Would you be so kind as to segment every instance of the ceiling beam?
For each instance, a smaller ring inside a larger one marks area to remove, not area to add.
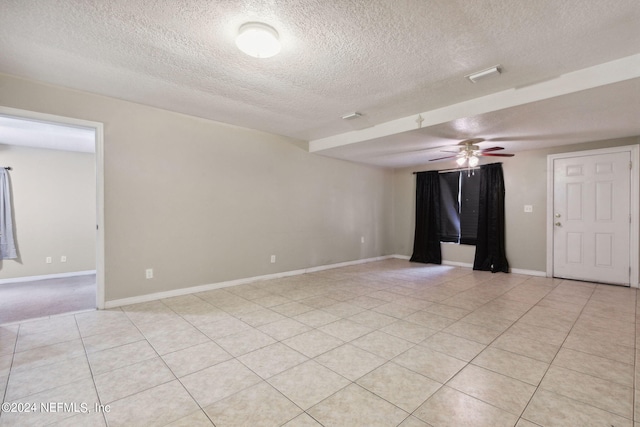
[[[414,130],[447,122],[538,101],[627,80],[640,77],[640,53],[627,57],[564,74],[554,78],[529,85],[513,88],[448,106],[386,122],[367,128],[348,132],[324,138],[309,141],[309,152],[316,152]]]

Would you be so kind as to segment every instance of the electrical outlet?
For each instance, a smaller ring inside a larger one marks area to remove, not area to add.
[[[527,213],[532,213],[533,211],[533,205],[524,205],[524,212]]]
[[[271,255],[271,257],[270,262],[272,263],[276,263],[276,255]]]
[[[145,275],[146,279],[152,279],[154,277],[153,274],[153,269],[151,268],[145,270]]]
[[[65,256],[61,256],[60,261],[61,263],[65,263],[67,261],[67,257]]]
[[[45,261],[47,264],[51,264],[52,262],[52,257],[49,256],[48,258],[47,256]]]

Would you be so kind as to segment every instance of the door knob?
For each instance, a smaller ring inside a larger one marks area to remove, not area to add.
[[[561,216],[561,214],[557,213],[555,215],[556,218],[560,218]]]
[[[555,225],[557,226],[561,226],[562,225],[561,222],[556,222]]]

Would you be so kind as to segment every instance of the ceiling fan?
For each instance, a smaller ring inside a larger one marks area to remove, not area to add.
[[[456,163],[460,166],[464,166],[465,162],[469,167],[473,167],[477,166],[480,156],[512,157],[515,155],[513,154],[507,154],[493,153],[494,151],[503,150],[503,147],[493,147],[482,149],[476,144],[485,141],[483,138],[474,138],[472,139],[464,140],[457,144],[460,146],[459,151],[443,151],[457,154],[453,155],[429,160],[431,161],[436,161],[453,158],[457,158]]]

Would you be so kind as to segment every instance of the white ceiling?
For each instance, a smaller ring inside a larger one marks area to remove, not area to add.
[[[1,0],[0,11],[0,72],[93,92],[309,141],[312,152],[388,167],[415,165],[442,155],[438,150],[420,151],[477,136],[489,140],[480,146],[491,146],[498,142],[510,151],[609,138],[640,135],[640,3],[636,0],[597,1],[591,0],[401,0],[306,0],[279,2],[187,0],[160,2],[153,0],[96,0],[44,2],[35,0]],[[239,26],[246,21],[263,21],[278,29],[283,45],[280,55],[267,59],[250,58],[237,50],[233,40]],[[503,75],[472,84],[463,76],[501,63]],[[364,116],[347,122],[340,117],[356,110]]]

